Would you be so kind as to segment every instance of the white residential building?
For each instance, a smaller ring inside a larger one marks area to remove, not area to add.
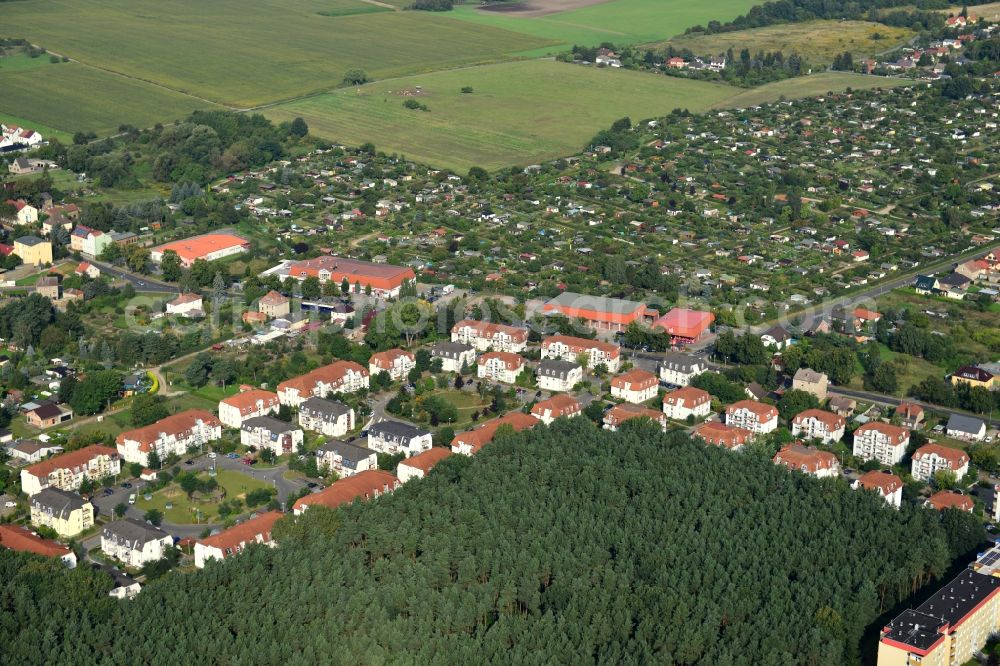
[[[161,461],[171,454],[182,456],[186,454],[189,448],[203,447],[207,443],[220,439],[222,435],[222,422],[212,414],[204,410],[192,409],[172,415],[147,426],[119,434],[116,440],[118,453],[125,461],[139,463],[148,467],[150,454],[154,452]]]
[[[839,441],[844,435],[846,422],[844,418],[834,413],[818,409],[808,409],[795,416],[792,420],[792,434],[803,439],[819,439],[826,443]]]
[[[442,360],[442,371],[459,373],[464,366],[470,369],[475,365],[476,359],[475,347],[462,343],[445,341],[438,343],[431,348],[431,359],[438,358]]]
[[[612,397],[621,400],[635,404],[645,403],[657,396],[659,383],[657,376],[650,372],[638,368],[634,368],[620,375],[613,377],[610,383]]]
[[[690,416],[697,419],[707,417],[711,411],[711,397],[708,392],[694,387],[683,387],[664,395],[662,407],[664,414],[669,418],[676,420],[685,420]]]
[[[911,473],[914,479],[920,481],[931,481],[938,471],[949,471],[954,473],[957,480],[961,480],[968,471],[970,457],[962,450],[931,443],[924,445],[913,454],[911,465]]]
[[[432,445],[432,436],[430,432],[405,423],[394,421],[386,420],[373,424],[368,430],[368,448],[378,452],[390,454],[404,453],[408,457],[429,450]]]
[[[541,359],[553,358],[576,362],[582,357],[586,359],[588,368],[593,369],[600,365],[604,365],[609,373],[616,373],[620,367],[620,349],[618,345],[601,341],[562,335],[554,335],[543,340],[541,348]]]
[[[463,320],[456,323],[451,330],[451,341],[473,345],[476,350],[482,352],[493,350],[518,353],[526,349],[528,340],[528,330],[524,328],[482,321]]]
[[[270,511],[259,515],[213,535],[198,540],[194,547],[195,567],[203,569],[210,560],[222,561],[241,552],[247,547],[253,544],[260,544],[271,547],[276,545],[272,535],[273,525],[284,515],[277,511]]]
[[[683,353],[667,353],[659,366],[659,376],[661,381],[671,386],[688,386],[694,377],[706,371],[707,367],[702,359]]]
[[[398,348],[372,354],[369,360],[369,372],[372,377],[381,372],[386,372],[395,381],[403,380],[415,366],[415,354]]]
[[[901,507],[902,490],[903,484],[902,479],[896,475],[888,472],[873,470],[864,474],[852,483],[852,488],[857,489],[873,490],[886,500],[886,502],[897,509]]]
[[[279,411],[280,405],[277,394],[259,389],[250,389],[220,401],[218,409],[220,421],[226,426],[232,428],[239,428],[246,419],[275,414]]]
[[[281,404],[296,407],[310,397],[324,398],[335,393],[350,393],[369,388],[369,370],[355,362],[341,360],[319,368],[298,377],[279,383],[277,393]]]
[[[910,433],[908,429],[881,422],[869,422],[856,429],[853,434],[853,455],[866,461],[874,459],[886,466],[896,465],[903,460],[910,440]]]
[[[525,367],[525,361],[521,356],[508,352],[489,352],[479,357],[477,364],[477,376],[482,379],[486,379],[511,384],[516,382],[518,376]]]
[[[545,359],[536,368],[536,374],[538,386],[542,390],[553,392],[567,392],[572,390],[574,386],[583,380],[583,368],[574,362],[554,359]]]
[[[167,549],[173,545],[173,539],[168,533],[153,526],[132,518],[124,519],[106,524],[101,530],[101,552],[117,560],[130,567],[139,568],[149,562],[157,561],[165,556]]]
[[[261,416],[244,420],[241,426],[240,441],[242,445],[255,450],[270,450],[275,456],[279,456],[298,451],[304,440],[303,431],[288,422],[282,421],[271,416]]]
[[[299,425],[306,430],[321,433],[329,437],[342,437],[355,428],[355,413],[353,409],[342,403],[326,399],[313,397],[306,400],[299,405],[298,421]]]
[[[766,434],[778,429],[778,410],[773,406],[751,400],[741,400],[727,407],[725,414],[725,424],[741,428],[757,434]]]

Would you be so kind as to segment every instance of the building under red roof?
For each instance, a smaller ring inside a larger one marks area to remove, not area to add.
[[[549,418],[554,419],[571,416],[582,411],[581,404],[573,397],[566,394],[556,394],[549,398],[536,403],[531,410],[531,415],[543,420],[547,413]]]
[[[287,268],[287,276],[300,280],[310,277],[317,277],[322,283],[331,282],[339,284],[346,280],[352,288],[358,285],[362,288],[369,287],[376,293],[391,296],[398,295],[401,285],[416,278],[412,268],[369,262],[329,255],[324,256],[291,263]]]
[[[754,433],[745,429],[713,421],[704,423],[696,427],[692,434],[701,439],[707,444],[733,449],[738,449],[754,438]]]
[[[268,543],[272,542],[271,533],[274,524],[284,515],[278,511],[269,511],[208,537],[201,539],[196,542],[208,547],[218,548],[225,554],[235,553],[246,544],[258,542],[263,543]]]
[[[293,508],[296,515],[301,513],[310,506],[317,505],[332,509],[352,502],[356,499],[371,499],[391,492],[399,486],[399,479],[394,475],[382,470],[366,470],[349,477],[340,479],[322,491],[308,495],[296,501]]]
[[[939,511],[951,508],[966,512],[972,513],[974,509],[974,500],[969,496],[950,491],[941,491],[931,496],[927,501],[926,505]]]
[[[11,524],[0,524],[0,546],[16,552],[27,552],[47,557],[57,557],[62,558],[70,555],[72,551],[67,547],[48,539],[43,538],[19,525]]]
[[[504,425],[509,425],[517,432],[531,428],[540,423],[539,419],[523,412],[515,411],[482,424],[471,430],[456,435],[450,444],[454,453],[476,453],[484,446],[492,441],[498,428]]]
[[[699,340],[709,331],[712,324],[715,320],[714,314],[710,312],[681,308],[674,308],[654,322],[653,329],[662,328],[670,335],[672,344],[688,344]]]
[[[45,479],[54,471],[58,469],[76,469],[86,466],[89,461],[99,456],[104,455],[115,459],[119,457],[118,451],[110,447],[99,445],[93,445],[62,454],[34,464],[21,471],[40,479]]]
[[[151,252],[151,258],[155,263],[162,260],[163,253],[170,251],[176,252],[183,266],[189,267],[198,259],[210,261],[247,251],[250,245],[245,239],[231,234],[206,234],[172,242],[154,248]]]

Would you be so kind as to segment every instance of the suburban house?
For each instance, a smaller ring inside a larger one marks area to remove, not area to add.
[[[604,342],[571,336],[559,335],[554,335],[543,340],[541,347],[541,359],[551,358],[577,362],[582,357],[586,359],[588,368],[593,369],[603,364],[610,373],[616,373],[620,366],[620,350],[618,345]]]
[[[930,443],[921,447],[912,455],[911,474],[915,480],[926,482],[932,480],[935,474],[940,471],[948,471],[954,473],[956,480],[960,481],[964,477],[968,470],[970,458],[963,450]]]
[[[253,544],[261,544],[272,547],[276,545],[272,535],[273,525],[284,515],[278,511],[268,511],[220,532],[196,541],[194,547],[195,567],[201,569],[212,559],[222,561],[243,551],[247,547]]]
[[[93,279],[99,278],[101,274],[100,270],[97,266],[85,261],[80,263],[74,271],[77,276],[84,276]]]
[[[250,243],[244,239],[231,234],[217,233],[211,233],[171,242],[154,248],[150,251],[150,257],[153,262],[158,263],[162,261],[164,253],[170,251],[176,253],[183,267],[190,268],[196,260],[201,259],[211,261],[249,251]]]
[[[792,420],[792,435],[806,439],[819,439],[826,443],[838,442],[844,435],[846,422],[844,418],[831,412],[818,409],[808,409],[795,416]]]
[[[342,393],[349,393],[369,388],[369,373],[367,369],[354,361],[338,360],[328,365],[320,367],[305,374],[279,383],[277,392],[281,404],[296,407],[310,397],[324,398],[331,394]]]
[[[610,382],[612,397],[618,399],[635,404],[643,403],[652,399],[657,395],[659,382],[657,376],[650,372],[638,368],[634,368],[620,375],[613,377]]]
[[[30,498],[30,521],[36,527],[47,527],[52,529],[61,537],[70,538],[94,526],[94,508],[92,504],[75,493],[49,486]]]
[[[402,484],[412,479],[423,479],[429,471],[442,460],[452,455],[452,451],[448,448],[442,447],[435,447],[406,459],[402,460],[397,466],[396,475]]]
[[[744,429],[713,421],[700,424],[691,432],[693,436],[699,438],[708,444],[725,448],[735,451],[741,449],[743,445],[751,441],[754,437],[754,433]]]
[[[245,419],[275,414],[279,411],[280,406],[277,394],[259,389],[249,389],[220,401],[218,409],[219,413],[219,418],[223,425],[232,428],[239,428]]]
[[[119,434],[116,439],[118,452],[125,461],[139,463],[146,467],[150,466],[150,454],[154,452],[161,461],[171,454],[184,456],[189,448],[203,446],[209,442],[222,438],[222,422],[206,410],[192,409],[169,416],[150,425]]]
[[[497,430],[502,426],[510,426],[516,433],[531,428],[541,422],[536,417],[519,411],[515,411],[483,423],[468,431],[456,435],[451,442],[451,450],[455,453],[466,455],[473,455],[492,441]]]
[[[305,430],[321,433],[329,437],[341,437],[345,435],[355,427],[355,414],[353,409],[342,403],[322,398],[313,397],[306,400],[299,405],[298,423]]]
[[[540,420],[543,424],[548,425],[558,418],[569,418],[577,416],[582,413],[582,408],[580,404],[574,397],[564,394],[558,394],[539,402],[534,405],[531,410],[531,415]]]
[[[471,369],[475,363],[476,359],[475,349],[470,345],[462,343],[445,341],[435,344],[431,349],[431,355],[432,359],[441,359],[443,372],[456,372],[457,373],[461,371],[463,366]]]
[[[132,518],[126,518],[104,525],[101,532],[101,552],[131,567],[138,568],[149,562],[157,561],[165,556],[167,549],[173,545],[173,539],[168,533],[154,526]]]
[[[40,295],[53,301],[58,300],[61,296],[61,287],[59,278],[53,275],[48,275],[38,278],[35,283],[34,291]]]
[[[415,280],[415,274],[412,268],[382,264],[328,255],[311,259],[287,262],[277,267],[278,274],[283,277],[289,277],[302,281],[309,277],[316,277],[322,285],[331,282],[341,286],[345,280],[355,293],[368,292],[377,297],[386,298],[395,298],[399,296],[402,286],[411,283]]]
[[[52,487],[67,491],[78,490],[85,479],[96,480],[119,474],[121,470],[121,462],[119,454],[114,448],[98,445],[92,445],[80,449],[49,458],[21,470],[20,474],[22,490],[27,496],[32,496],[47,488]]]
[[[887,503],[896,508],[900,508],[901,504],[903,483],[900,477],[889,472],[877,470],[872,470],[862,475],[852,483],[852,488],[857,489],[870,490],[879,494]]]
[[[203,314],[203,300],[200,295],[192,293],[183,293],[171,301],[166,304],[166,314],[186,316],[199,316]]]
[[[8,200],[7,203],[12,204],[15,209],[16,213],[14,220],[16,225],[26,225],[38,222],[39,216],[39,210],[34,206],[22,199],[16,200]]]
[[[488,379],[505,383],[512,384],[516,382],[518,376],[525,367],[525,359],[516,353],[495,351],[483,354],[477,361],[477,376],[482,379]]]
[[[402,452],[407,457],[426,451],[432,447],[432,436],[430,432],[406,423],[388,420],[384,420],[373,424],[368,430],[368,448],[375,451],[392,455]]]
[[[751,400],[742,400],[727,406],[725,413],[725,424],[745,429],[757,434],[766,434],[778,429],[778,411],[774,406]]]
[[[93,257],[98,257],[106,248],[114,243],[111,235],[98,230],[81,225],[77,225],[72,231],[70,235],[70,245],[72,251],[77,252]]]
[[[258,304],[258,312],[269,319],[281,318],[290,314],[290,299],[277,291],[272,290],[259,299]]]
[[[363,471],[348,478],[341,478],[320,492],[311,494],[297,500],[294,505],[293,510],[296,516],[301,515],[309,506],[316,505],[333,508],[350,503],[357,499],[368,500],[390,493],[400,486],[400,482],[397,477],[385,471],[374,469]]]
[[[35,440],[20,440],[5,446],[10,457],[25,464],[32,464],[40,461],[47,456],[56,453],[61,453],[64,447],[56,445],[45,443]]]
[[[13,253],[17,255],[21,258],[23,263],[28,265],[41,266],[47,264],[51,264],[53,259],[51,243],[33,235],[29,235],[15,239],[14,244]]]
[[[969,513],[973,513],[975,504],[973,499],[970,496],[949,490],[943,490],[934,494],[926,500],[925,506],[940,511],[947,509],[954,509]]]
[[[334,472],[341,477],[348,477],[365,471],[378,469],[377,452],[373,450],[338,440],[328,440],[317,449],[317,467]]]
[[[780,326],[775,326],[765,331],[761,336],[761,340],[764,346],[780,350],[785,348],[792,343],[792,337],[790,333]]]
[[[386,372],[392,380],[398,381],[406,378],[411,369],[415,368],[415,355],[411,352],[395,348],[389,350],[373,353],[369,360],[369,373],[371,377],[381,372]]]
[[[834,396],[827,404],[828,409],[841,416],[847,418],[853,415],[857,407],[857,402],[850,398],[839,396]]]
[[[44,402],[38,406],[25,412],[27,423],[33,427],[42,429],[51,427],[68,421],[73,418],[73,411],[68,407],[63,407],[51,402]]]
[[[59,558],[68,568],[75,568],[77,561],[75,553],[67,547],[52,540],[43,538],[24,527],[14,524],[0,524],[0,547],[16,552],[26,552],[45,557]]]
[[[792,389],[803,391],[811,394],[821,401],[825,400],[827,396],[828,378],[825,373],[818,372],[808,368],[801,368],[794,373]]]
[[[714,314],[710,312],[681,308],[673,308],[651,325],[653,329],[663,329],[670,337],[671,345],[684,345],[693,343],[700,340],[710,333],[710,329],[715,320]]]
[[[571,320],[580,319],[588,326],[597,330],[622,331],[632,323],[649,323],[658,314],[655,310],[651,310],[641,303],[627,300],[581,294],[565,291],[543,305],[543,313],[549,315],[561,315]]]
[[[684,420],[690,417],[697,419],[707,417],[711,410],[711,397],[709,393],[701,389],[688,386],[670,392],[664,395],[662,406],[663,413],[670,419],[679,420]]]
[[[303,430],[289,423],[270,416],[259,416],[244,420],[241,426],[240,439],[241,445],[256,450],[270,450],[274,455],[278,456],[296,451],[303,444],[304,438]]]
[[[570,392],[574,386],[583,381],[583,370],[581,366],[574,362],[555,359],[547,359],[540,362],[536,369],[537,382],[540,389],[552,392]]]
[[[477,351],[501,351],[517,353],[526,349],[528,340],[528,330],[524,328],[488,322],[465,319],[458,322],[451,329],[451,342],[459,342],[473,345]]]
[[[985,422],[981,419],[974,417],[953,413],[949,418],[946,427],[946,433],[949,437],[969,441],[980,441],[985,437],[987,429]]]
[[[675,352],[670,352],[665,355],[659,366],[659,372],[660,380],[668,385],[679,386],[687,386],[693,378],[707,370],[707,365],[699,358],[686,354]]]
[[[951,377],[951,384],[956,385],[962,383],[967,384],[972,387],[982,387],[987,389],[991,389],[1000,386],[1000,383],[995,375],[982,368],[975,366],[964,366],[954,372]]]
[[[836,457],[833,453],[819,450],[813,447],[803,445],[800,441],[785,445],[774,457],[773,462],[789,469],[794,470],[820,478],[834,477],[839,474],[839,464]]]
[[[666,432],[667,422],[665,415],[660,411],[629,403],[623,403],[614,406],[607,410],[603,417],[603,427],[608,430],[615,431],[626,421],[637,418],[648,418],[658,425],[662,431]]]
[[[903,426],[911,429],[918,428],[924,419],[924,411],[922,407],[913,403],[903,402],[898,405],[894,411],[895,416],[899,418]]]
[[[910,437],[910,431],[905,428],[886,423],[873,421],[865,424],[856,429],[853,434],[853,455],[866,461],[871,460],[876,460],[883,465],[890,466],[898,464],[903,458],[909,445]]]

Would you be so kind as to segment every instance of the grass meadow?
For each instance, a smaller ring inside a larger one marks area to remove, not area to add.
[[[859,90],[878,88],[888,88],[914,84],[913,80],[872,76],[843,72],[824,72],[817,74],[778,81],[755,88],[743,90],[715,105],[711,108],[741,108],[778,101],[782,99],[792,99],[819,96],[832,92],[842,92],[848,88]]]

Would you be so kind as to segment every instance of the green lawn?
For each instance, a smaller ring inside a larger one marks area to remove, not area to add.
[[[333,88],[340,84],[347,69],[360,68],[376,79],[500,59],[512,53],[545,46],[549,40],[420,12],[372,11],[373,5],[356,0],[261,0],[249,3],[238,0],[178,0],[167,4],[154,0],[33,0],[29,2],[0,3],[0,25],[19,26],[18,35],[78,61],[237,107],[247,107]],[[59,105],[53,113],[120,114],[119,104],[131,105],[144,100],[137,90],[124,95],[98,85],[88,86],[89,98]],[[13,108],[5,85],[0,111],[24,115],[28,97],[21,101],[21,108]],[[171,120],[170,112],[157,119]]]
[[[407,158],[461,171],[475,165],[489,169],[526,164],[580,152],[594,134],[626,114],[634,120],[665,115],[678,106],[698,112],[733,95],[734,87],[629,71],[592,68],[549,61],[522,61],[409,77],[305,99],[269,109],[266,113],[278,121],[302,116],[316,135],[355,146],[371,140],[379,150],[404,154]],[[414,98],[428,107],[428,112],[404,108],[403,101]],[[413,97],[404,96],[400,91],[415,91],[419,85],[423,93]],[[474,88],[473,94],[460,93],[465,85]]]
[[[153,509],[161,510],[165,521],[180,524],[187,524],[199,522],[196,517],[195,510],[201,510],[201,523],[219,521],[218,502],[200,502],[189,500],[184,492],[175,484],[171,483],[153,495],[151,499],[147,501],[141,493],[137,498],[136,507],[144,512]],[[218,484],[226,490],[225,500],[243,499],[248,492],[262,488],[270,487],[270,484],[242,473],[230,470],[220,470],[216,478]],[[169,503],[172,508],[166,508]],[[203,477],[208,478],[206,472]]]
[[[456,427],[461,427],[468,426],[471,422],[471,415],[477,411],[481,411],[491,403],[488,401],[484,402],[480,400],[478,393],[470,391],[465,391],[449,389],[435,391],[432,395],[440,397],[449,403],[455,406],[458,413],[458,421],[454,424],[447,424]]]
[[[482,11],[476,4],[457,6],[448,16],[473,23],[498,27],[558,42],[559,48],[537,49],[528,53],[533,55],[541,52],[562,50],[574,44],[596,45],[606,41],[618,45],[662,40],[684,32],[687,28],[713,20],[726,21],[744,13],[757,3],[753,0],[725,0],[709,3],[692,0],[613,0],[585,7],[537,17],[527,17],[505,12]]]
[[[713,108],[741,108],[778,101],[784,98],[792,99],[824,95],[830,92],[844,91],[848,88],[857,89],[888,88],[913,84],[912,80],[871,76],[842,72],[825,72],[817,74],[784,80],[745,90],[719,103],[715,104]]]

